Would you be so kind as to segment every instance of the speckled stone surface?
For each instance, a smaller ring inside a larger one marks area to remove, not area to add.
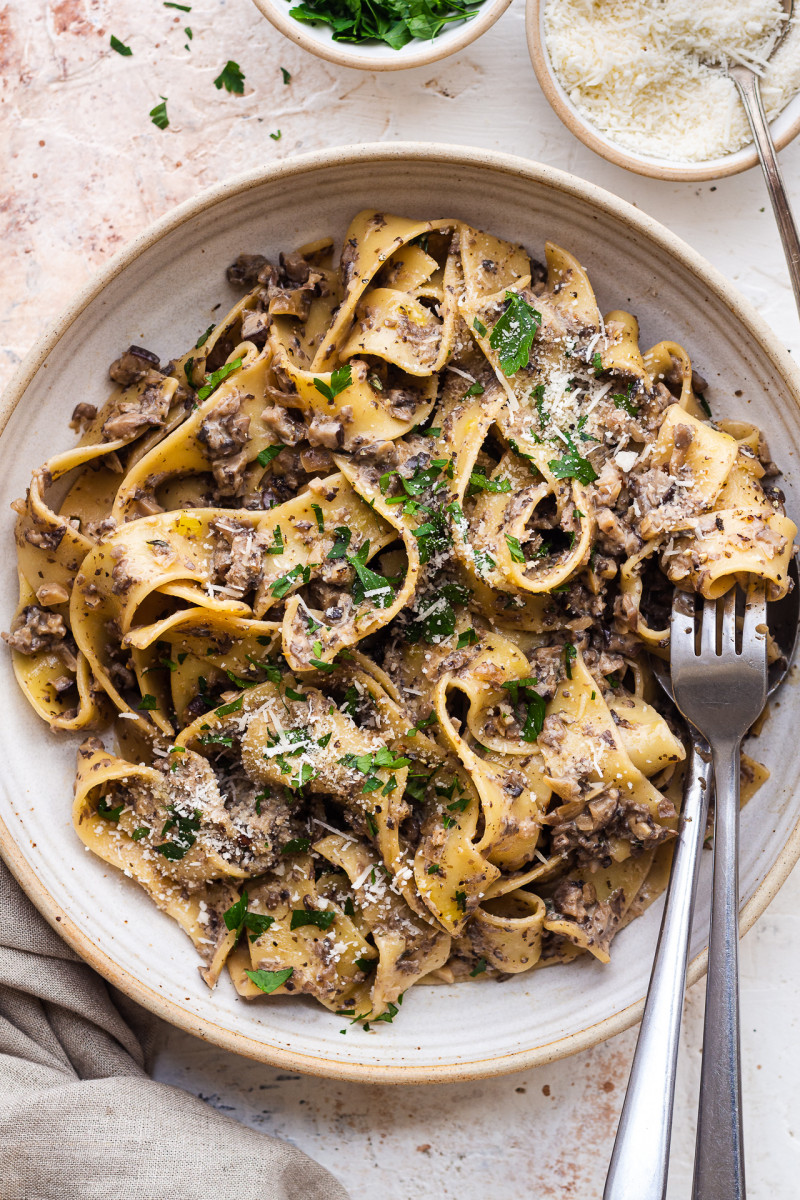
[[[0,371],[4,380],[79,285],[136,233],[177,203],[233,173],[324,146],[376,140],[423,139],[481,146],[520,154],[578,173],[632,201],[692,243],[744,291],[794,353],[800,353],[800,329],[762,180],[756,171],[715,185],[676,185],[633,177],[596,158],[561,127],[539,92],[527,58],[521,0],[473,48],[432,68],[376,76],[333,67],[307,55],[272,30],[248,0],[193,0],[190,14],[167,8],[158,0],[8,0],[0,5],[0,151],[4,168],[0,189]],[[635,1038],[633,1030],[587,1053],[538,1070],[483,1083],[423,1088],[375,1088],[293,1076],[233,1056],[170,1029],[165,1032],[156,1075],[196,1093],[242,1121],[295,1142],[330,1168],[358,1200],[424,1200],[428,1197],[585,1200],[599,1199]],[[799,1170],[800,872],[796,872],[742,946],[744,1060],[749,1200],[784,1200],[797,1195]],[[689,1195],[702,1023],[702,984],[688,995],[678,1090],[670,1200]],[[229,57],[242,65],[246,94],[232,97],[212,83]],[[800,141],[782,153],[784,173],[800,210]],[[147,115],[162,95],[167,97],[170,128],[159,132]],[[129,58],[108,49],[111,33],[133,49]],[[284,86],[280,66],[293,76]]]

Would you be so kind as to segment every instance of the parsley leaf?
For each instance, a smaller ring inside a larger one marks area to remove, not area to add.
[[[531,347],[542,320],[540,313],[529,305],[522,296],[514,292],[507,291],[505,295],[507,307],[494,326],[489,341],[491,348],[498,351],[501,369],[506,376],[512,376],[524,367],[528,365]]]
[[[132,49],[121,41],[115,36],[111,34],[110,41],[110,47],[122,56],[132,56],[133,53]]]
[[[487,329],[485,325],[476,317],[475,317],[473,321],[473,327],[476,331],[481,337],[485,337],[487,333]]]
[[[268,994],[272,993],[279,987],[286,983],[293,973],[293,967],[278,971],[259,970],[253,971],[247,970],[245,973],[251,980],[263,993]]]
[[[273,444],[260,451],[257,456],[257,461],[262,467],[266,467],[286,448],[284,444]]]
[[[112,807],[106,804],[105,800],[101,799],[98,803],[97,811],[100,816],[110,821],[117,822],[125,806],[124,803]]]
[[[581,455],[570,435],[563,433],[567,443],[567,450],[560,459],[549,460],[549,467],[557,479],[574,478],[586,486],[595,481],[598,476],[591,462]]]
[[[525,719],[521,734],[522,740],[530,743],[535,741],[542,730],[546,712],[546,700],[535,690],[536,678],[529,677],[519,680],[508,681],[500,686],[509,693],[512,703],[524,706],[525,712]]]
[[[270,590],[276,598],[281,599],[285,597],[291,589],[296,580],[301,580],[303,584],[308,584],[310,577],[310,567],[304,566],[298,565],[273,582],[270,586]]]
[[[315,377],[313,381],[315,387],[331,404],[338,395],[352,385],[352,371],[349,363],[334,370],[331,375],[330,385],[320,378]]]
[[[215,328],[215,324],[211,324],[200,336],[195,344],[195,349],[200,349],[206,342],[208,338]]]
[[[154,106],[149,113],[152,123],[162,130],[166,129],[169,125],[169,120],[166,107],[167,101],[167,97],[161,96],[161,103]]]
[[[612,394],[612,400],[616,408],[623,409],[632,417],[638,416],[638,407],[634,402],[632,398],[634,386],[633,381],[629,385],[625,394],[618,393]]]
[[[506,542],[513,562],[525,564],[526,560],[525,555],[517,538],[511,535],[506,535]]]
[[[139,711],[152,711],[158,709],[158,702],[155,696],[148,694],[144,694],[138,707]]]
[[[565,643],[564,652],[565,667],[567,678],[571,680],[572,678],[572,668],[571,664],[575,660],[577,653],[575,646],[570,643]]]
[[[291,81],[292,77],[290,72],[284,67],[280,67],[284,85],[289,85]]]
[[[334,922],[336,914],[334,910],[317,910],[295,909],[291,913],[290,930],[295,930],[304,926],[313,925],[322,930],[328,930]]]
[[[218,90],[224,87],[228,93],[243,94],[245,77],[238,64],[232,60],[228,60],[220,74],[214,81],[214,85]]]
[[[511,490],[511,483],[509,479],[505,478],[491,479],[481,472],[475,471],[470,474],[469,489],[469,493],[471,494],[481,491],[486,491],[490,493],[509,493]]]
[[[309,850],[310,844],[310,839],[299,837],[291,840],[285,843],[281,850],[281,854],[305,853]]]
[[[471,645],[477,644],[479,639],[473,627],[459,633],[456,649],[460,649],[465,648]]]
[[[475,977],[485,972],[486,971],[487,961],[485,958],[481,957],[476,962],[474,967],[470,972],[470,977]]]
[[[377,608],[387,608],[391,606],[393,599],[393,590],[392,585],[394,581],[375,572],[366,565],[369,554],[370,543],[367,539],[354,556],[346,556],[346,560],[356,573],[356,579],[353,584],[352,596],[354,604],[359,605],[366,599],[370,599]]]
[[[352,531],[349,527],[339,526],[335,528],[335,540],[333,545],[326,557],[328,560],[335,561],[346,557],[346,553],[350,543],[352,535]]]
[[[223,381],[242,366],[243,359],[240,357],[230,362],[225,364],[217,370],[211,373],[206,375],[204,384],[198,391],[197,395],[198,401],[203,401],[210,396],[219,385]]]

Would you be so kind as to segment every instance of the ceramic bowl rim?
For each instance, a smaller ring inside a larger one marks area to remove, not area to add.
[[[591,150],[613,164],[647,177],[669,181],[688,182],[720,179],[740,173],[758,165],[758,154],[752,141],[736,152],[698,163],[682,163],[641,155],[610,140],[579,113],[569,100],[554,70],[542,33],[543,13],[548,0],[526,0],[525,26],[529,52],[535,74],[546,99],[563,124]],[[778,117],[771,122],[773,133],[775,121],[788,117],[788,124],[774,138],[775,149],[780,153],[800,132],[800,92],[790,99]]]
[[[299,156],[234,177],[196,195],[151,224],[116,254],[78,293],[20,364],[0,403],[0,435],[42,364],[71,326],[112,281],[157,242],[204,211],[268,182],[329,168],[343,169],[369,162],[412,161],[484,169],[495,175],[529,180],[587,203],[652,240],[717,295],[736,321],[746,326],[786,383],[787,396],[800,409],[800,376],[789,354],[750,303],[713,266],[674,233],[627,202],[601,188],[559,169],[502,153],[445,144],[410,142],[337,147]],[[540,1046],[470,1062],[407,1066],[348,1063],[276,1048],[186,1011],[122,968],[81,929],[51,895],[28,862],[7,824],[0,818],[0,855],[37,909],[70,946],[107,981],[153,1013],[184,1030],[225,1049],[281,1068],[358,1083],[450,1083],[494,1076],[535,1067],[590,1048],[630,1027],[642,1017],[643,997],[591,1026]],[[775,861],[740,913],[741,934],[749,930],[777,893],[800,856],[800,816]],[[692,984],[706,972],[707,950],[703,950],[689,964],[688,981]]]

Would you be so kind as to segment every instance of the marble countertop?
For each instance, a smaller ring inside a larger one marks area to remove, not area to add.
[[[596,157],[563,129],[538,90],[527,55],[521,0],[472,48],[430,68],[376,75],[336,67],[311,57],[275,32],[248,0],[193,0],[189,14],[143,0],[8,0],[0,5],[0,142],[5,169],[0,191],[0,371],[3,381],[80,285],[135,234],[176,204],[227,176],[305,151],[355,142],[425,139],[510,151],[574,172],[619,194],[674,230],[702,252],[750,298],[790,350],[800,354],[800,330],[776,230],[760,175],[756,170],[719,183],[678,185],[634,177]],[[423,1200],[428,1197],[589,1200],[600,1197],[636,1031],[554,1065],[491,1081],[425,1088],[362,1086],[295,1076],[244,1060],[168,1028],[157,1063],[156,1077],[188,1089],[243,1122],[296,1143],[335,1172],[356,1200]],[[742,947],[743,1060],[749,1200],[783,1200],[794,1195],[800,1168],[798,1097],[800,1074],[800,950],[793,943],[799,933],[800,871],[795,872]],[[678,1088],[670,1200],[689,1195],[702,1029],[703,984],[688,995]],[[246,78],[243,97],[215,89],[212,82],[228,58],[239,62]],[[785,176],[800,211],[800,140],[781,154]],[[160,132],[147,114],[166,95],[170,126]],[[133,49],[129,58],[108,49],[111,33]]]

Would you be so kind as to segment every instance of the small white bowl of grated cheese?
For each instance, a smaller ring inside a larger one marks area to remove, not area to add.
[[[557,115],[580,140],[606,159],[641,174],[666,179],[689,181],[722,177],[750,168],[758,161],[746,116],[732,79],[705,62],[725,59],[754,67],[761,76],[762,98],[777,150],[782,148],[800,132],[800,15],[796,9],[783,39],[767,63],[767,58],[787,19],[779,0],[601,0],[528,0],[526,19],[529,50],[538,81]]]

